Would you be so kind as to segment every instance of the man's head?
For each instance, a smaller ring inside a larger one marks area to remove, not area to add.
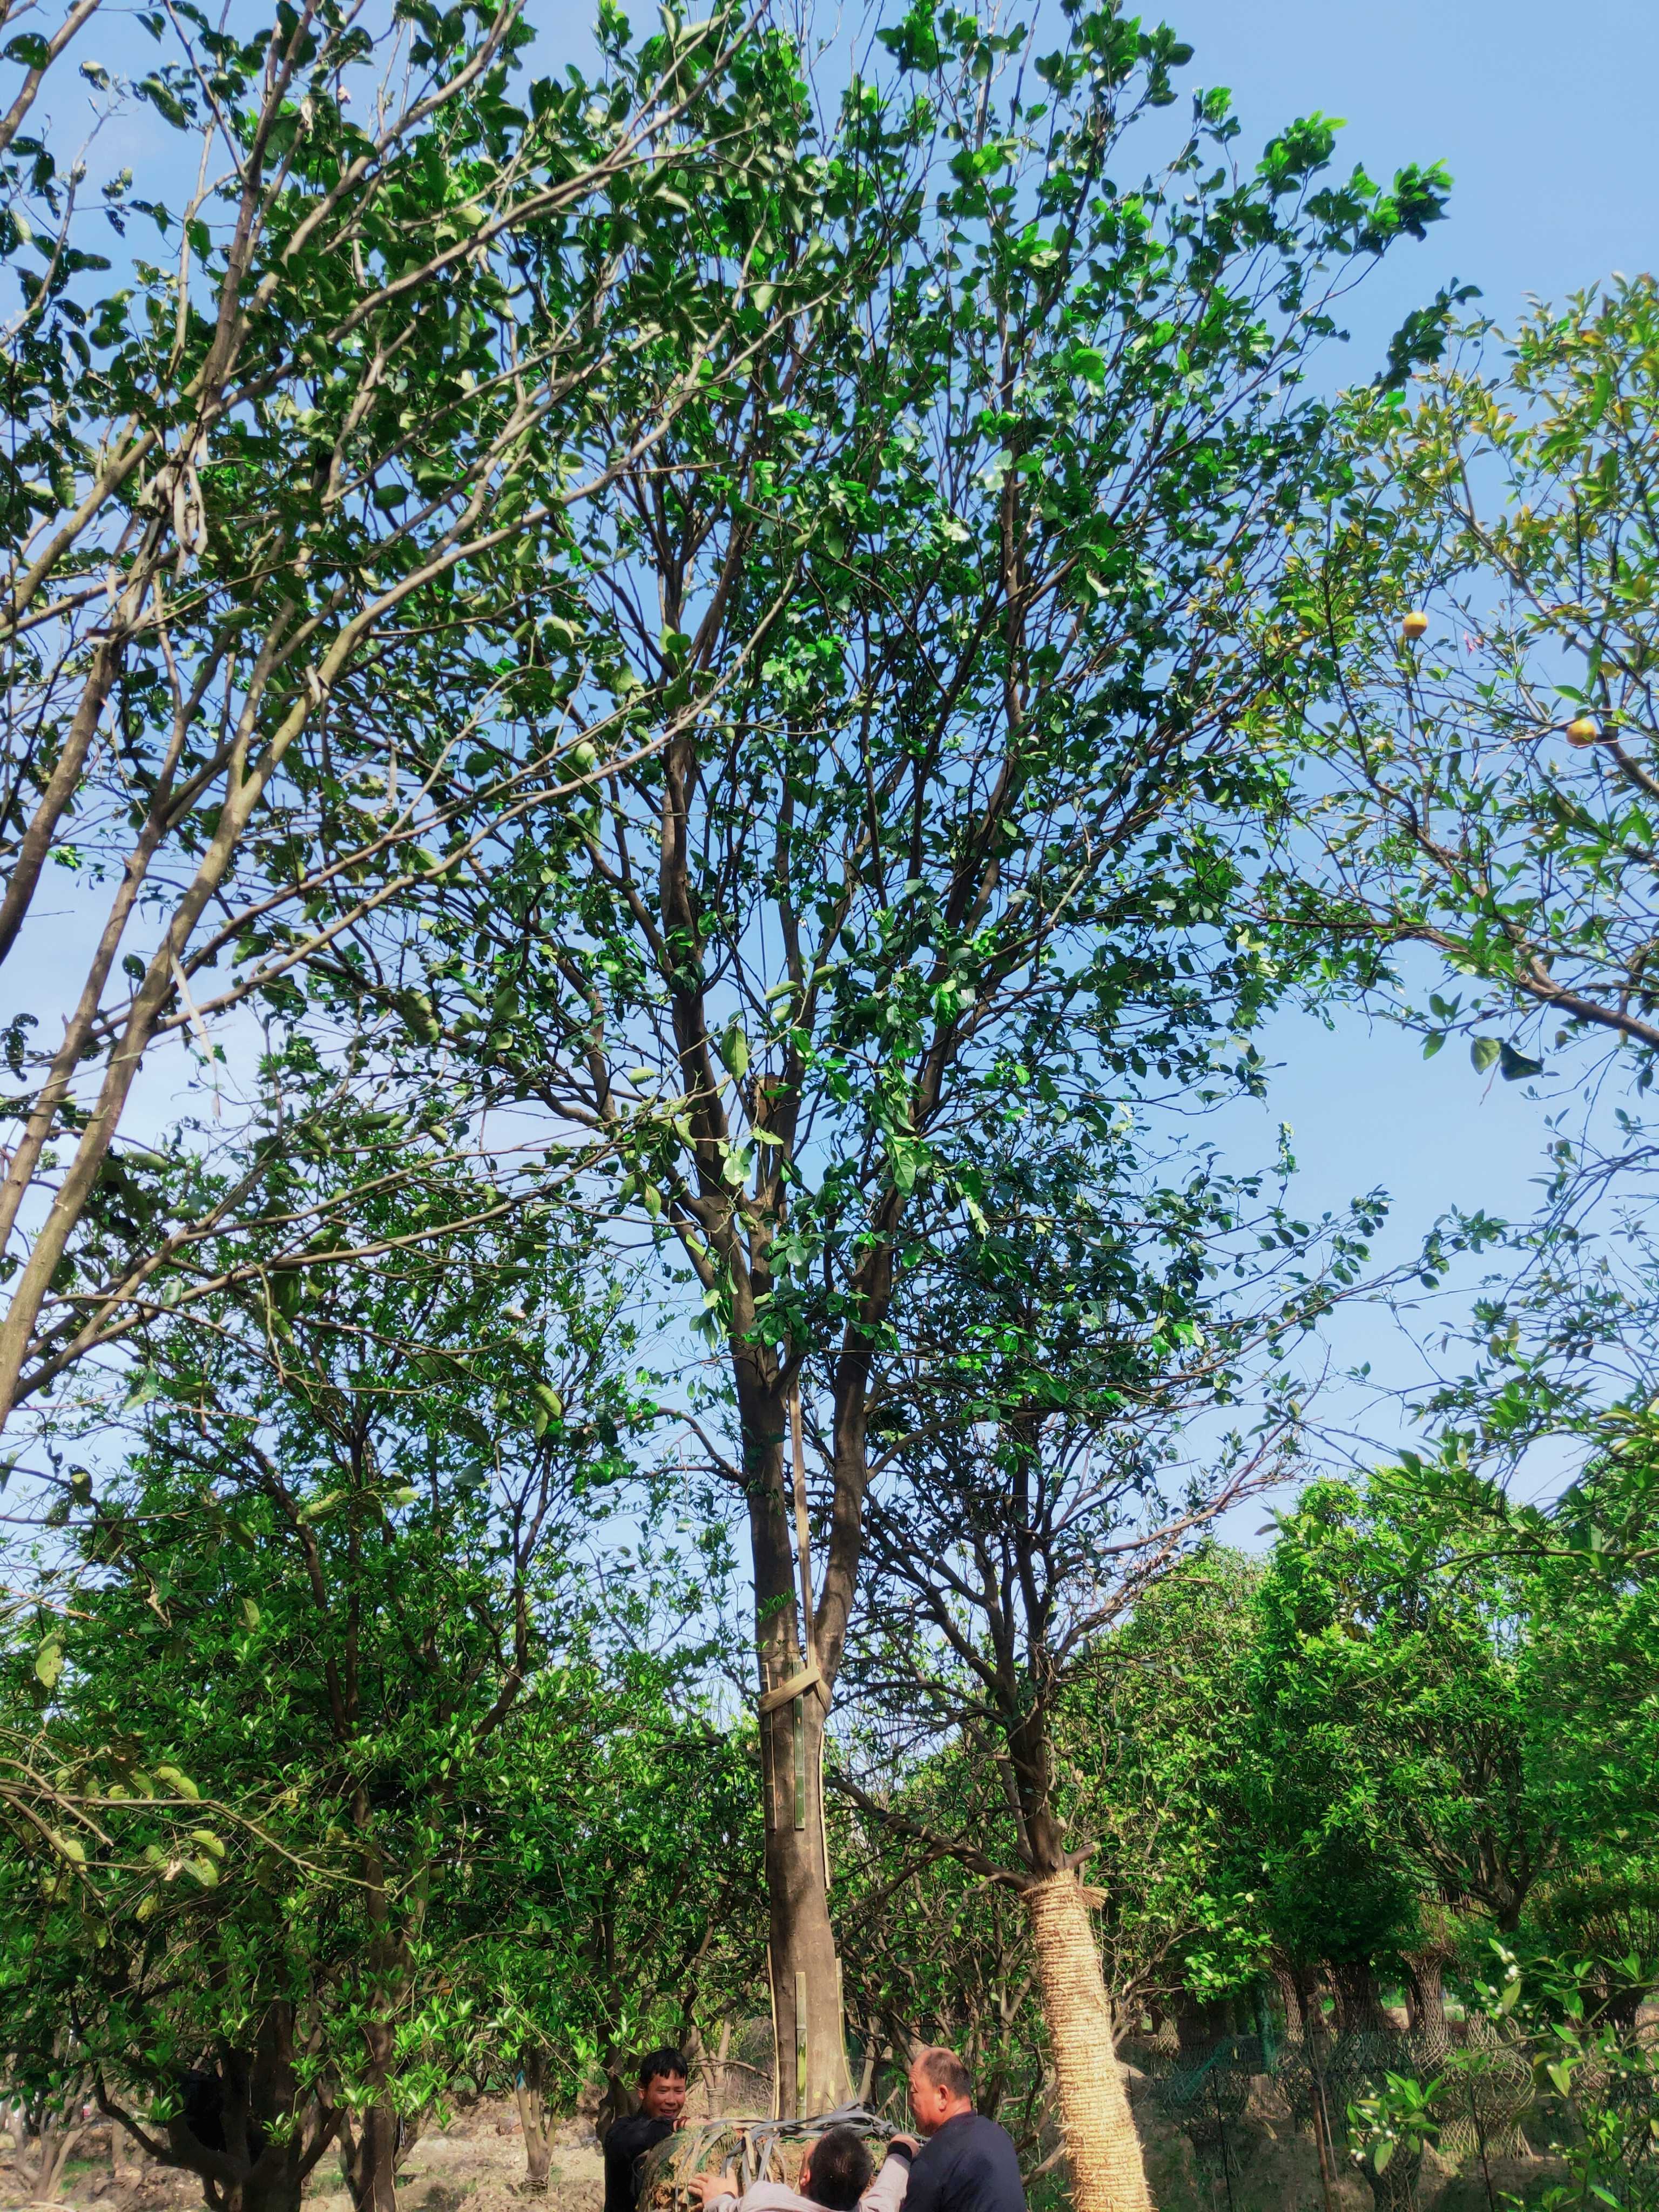
[[[661,2046],[647,2054],[641,2063],[638,2075],[641,2112],[649,2118],[678,2121],[683,2113],[686,2100],[689,2074],[688,2063],[683,2053],[671,2046]]]
[[[871,2155],[865,2141],[849,2126],[835,2126],[827,2130],[811,2150],[801,2169],[799,2191],[828,2212],[853,2212],[871,2181],[873,2169]]]
[[[919,2130],[925,2136],[931,2136],[949,2119],[972,2110],[972,2083],[967,2069],[957,2054],[944,2047],[923,2047],[913,2057],[908,2076],[909,2098]]]

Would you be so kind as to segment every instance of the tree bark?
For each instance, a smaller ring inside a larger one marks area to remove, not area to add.
[[[79,2124],[66,2122],[62,2124],[49,2118],[43,2118],[37,2139],[37,2168],[31,2187],[33,2202],[44,2203],[55,2202],[62,2187],[67,2164],[81,2139],[83,2130]]]
[[[1375,1972],[1367,1960],[1333,1962],[1328,1970],[1336,1997],[1340,2034],[1392,2033],[1392,2026],[1383,2012]]]
[[[368,2106],[362,2116],[361,2131],[353,2133],[349,2122],[343,2123],[340,2136],[341,2170],[356,2212],[397,2212],[395,2167],[398,2145],[398,2113],[388,2101]]]
[[[829,1911],[823,1854],[820,1784],[825,1707],[821,1697],[810,1692],[767,1716],[771,1772],[765,1860],[769,1904],[774,2012],[778,2045],[779,2117],[792,2118],[822,2113],[851,2101],[853,2091],[846,2060],[839,1962]]]
[[[1141,2148],[1130,2110],[1122,2067],[1116,2059],[1111,2013],[1085,1893],[1075,1874],[1066,1871],[1044,1876],[1022,1893],[1031,1928],[1059,2092],[1061,2122],[1072,2175],[1074,2212],[1152,2212]]]
[[[546,2102],[546,2053],[537,2045],[522,2051],[515,2092],[526,2155],[526,2192],[540,2196],[547,2191],[553,2138]]]
[[[268,2185],[252,2179],[240,2186],[239,2212],[301,2212],[303,2185],[299,2174],[286,2164]]]
[[[154,2132],[110,2095],[107,2083],[94,2075],[92,2089],[100,2111],[119,2132],[160,2164],[190,2172],[200,2181],[208,2212],[299,2212],[305,2182],[336,2138],[342,2115],[301,2086],[295,2048],[295,2015],[292,2002],[276,2002],[266,2008],[250,2049],[222,2041],[192,2120],[181,2107],[168,2121],[165,2136]]]
[[[1408,2018],[1411,2033],[1421,2041],[1438,2051],[1449,2041],[1444,2004],[1443,1971],[1447,1954],[1437,1948],[1408,1954],[1405,1958]]]
[[[796,2118],[827,2112],[852,2100],[842,2019],[840,1965],[830,1917],[822,1792],[823,1737],[830,1683],[821,1676],[789,1698],[778,1694],[808,1670],[795,1538],[785,1483],[785,1394],[775,1382],[738,1363],[763,1690],[761,1718],[766,1822],[765,1869],[769,1903],[773,2012],[776,2036],[779,2118]]]

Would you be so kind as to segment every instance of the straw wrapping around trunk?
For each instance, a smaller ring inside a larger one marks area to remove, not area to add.
[[[1059,2091],[1060,2115],[1077,2212],[1152,2212],[1143,2158],[1112,2036],[1110,2012],[1085,1893],[1074,1874],[1048,1876],[1022,1892],[1032,1932]]]

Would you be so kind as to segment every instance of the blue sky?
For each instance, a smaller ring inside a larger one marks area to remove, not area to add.
[[[1659,70],[1659,11],[1647,0],[1583,0],[1570,10],[1524,0],[1175,0],[1167,19],[1196,50],[1192,74],[1231,88],[1249,137],[1312,108],[1347,120],[1352,149],[1377,175],[1407,160],[1444,160],[1456,180],[1452,216],[1417,253],[1402,255],[1370,289],[1356,336],[1375,340],[1409,304],[1453,276],[1480,284],[1487,310],[1502,321],[1516,313],[1529,293],[1558,298],[1619,269],[1631,274],[1651,267],[1657,204],[1650,91]]]
[[[1641,0],[1586,0],[1567,11],[1532,0],[1176,0],[1166,18],[1196,50],[1190,76],[1231,88],[1249,145],[1290,118],[1316,109],[1346,120],[1345,152],[1382,177],[1405,161],[1444,161],[1455,179],[1450,216],[1422,246],[1392,256],[1353,301],[1351,343],[1333,364],[1345,376],[1366,377],[1405,312],[1455,278],[1480,286],[1483,308],[1502,325],[1523,311],[1528,295],[1559,301],[1619,270],[1631,275],[1654,268],[1659,198],[1650,93],[1659,75],[1659,9]],[[1281,1020],[1273,1038],[1280,1062],[1267,1116],[1292,1124],[1309,1204],[1337,1204],[1350,1192],[1382,1183],[1396,1201],[1389,1251],[1398,1252],[1452,1201],[1515,1215],[1534,1202],[1545,1109],[1516,1087],[1477,1077],[1460,1048],[1424,1063],[1418,1042],[1386,1026],[1350,1018],[1328,1034],[1309,1020]],[[1341,1333],[1341,1348],[1402,1372],[1382,1317],[1353,1316]]]

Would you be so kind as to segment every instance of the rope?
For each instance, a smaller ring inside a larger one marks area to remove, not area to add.
[[[781,2178],[779,2152],[783,2145],[814,2142],[832,2127],[848,2124],[862,2135],[884,2140],[894,2132],[890,2122],[854,2102],[842,2105],[826,2113],[793,2118],[719,2118],[684,2126],[646,2155],[641,2163],[641,2203],[650,2204],[665,2188],[677,2195],[693,2175],[732,2165],[738,2166],[739,2196],[757,2180]]]

